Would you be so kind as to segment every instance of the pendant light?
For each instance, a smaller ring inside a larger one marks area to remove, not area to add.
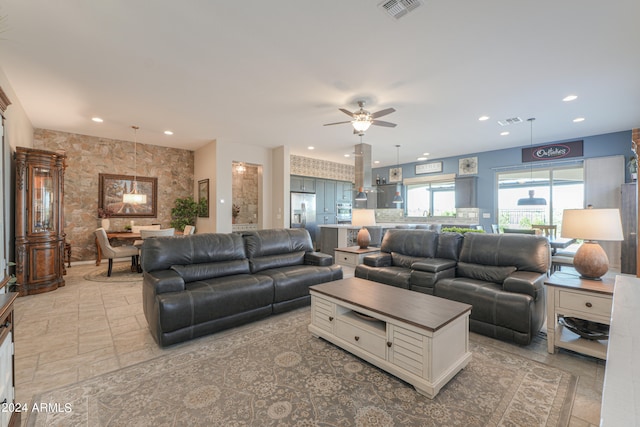
[[[520,198],[517,202],[517,206],[541,206],[547,204],[546,199],[534,197],[534,191],[532,188],[528,193],[528,197]],[[533,121],[535,121],[535,118],[530,118],[526,120],[530,122],[530,145],[533,149]],[[533,165],[531,162],[530,169],[530,182],[533,187],[533,180],[532,173],[533,169]]]
[[[144,194],[139,194],[137,187],[137,131],[139,127],[134,125],[130,127],[134,130],[134,179],[132,184],[131,191],[123,194],[123,203],[132,204],[147,204],[147,196]]]
[[[403,199],[401,196],[399,191],[396,191],[395,195],[392,201],[394,204],[398,205],[403,203]],[[399,151],[400,145],[396,145],[397,151],[397,163],[396,168],[399,168]]]

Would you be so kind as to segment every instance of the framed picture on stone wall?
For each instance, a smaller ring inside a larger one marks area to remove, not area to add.
[[[199,214],[199,217],[209,217],[209,179],[198,180],[198,203],[201,203],[202,200],[204,200],[206,205],[204,211]]]
[[[136,176],[103,174],[99,174],[99,198],[98,207],[102,209],[111,211],[111,217],[127,217],[131,218],[138,217],[157,217],[157,178]]]

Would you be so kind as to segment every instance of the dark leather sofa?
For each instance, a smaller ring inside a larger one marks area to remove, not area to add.
[[[528,345],[543,325],[545,313],[544,281],[548,274],[550,263],[550,249],[548,240],[542,236],[499,234],[465,233],[464,236],[457,233],[438,233],[420,230],[388,230],[381,245],[381,253],[364,257],[364,263],[356,267],[355,276],[409,289],[473,305],[470,317],[470,331],[524,345]]]
[[[343,278],[341,266],[333,264],[333,257],[314,251],[309,233],[304,229],[280,229],[228,234],[214,233],[175,237],[159,237],[145,240],[142,247],[143,291],[143,309],[152,335],[160,346],[167,346],[245,323],[277,313],[310,304],[309,286]]]

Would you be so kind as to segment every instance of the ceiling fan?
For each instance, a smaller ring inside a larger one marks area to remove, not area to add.
[[[396,127],[397,124],[379,120],[375,120],[378,118],[392,113],[396,111],[394,108],[387,108],[374,113],[364,110],[365,101],[358,101],[359,110],[353,113],[343,108],[338,109],[354,119],[352,120],[325,124],[325,126],[350,123],[353,125],[354,129],[353,133],[362,136],[367,129],[372,125],[375,125],[387,127]]]

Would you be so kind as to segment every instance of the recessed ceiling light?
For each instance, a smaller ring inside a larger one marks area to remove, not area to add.
[[[569,95],[565,97],[564,96],[563,101],[566,102],[572,101],[578,98],[577,97],[576,95]]]
[[[316,148],[313,146],[308,146],[308,148],[307,146],[308,150],[313,150]]]
[[[381,162],[379,160],[375,160],[374,163],[374,164],[378,164]]]
[[[574,121],[572,122],[577,123],[582,122],[586,119],[583,117],[579,117],[572,120]]]
[[[165,130],[164,133],[166,135],[173,135],[173,132],[169,130]]]
[[[350,157],[350,154],[344,154],[344,157],[348,157],[346,158]]]
[[[482,116],[477,119],[480,121],[485,121],[490,119],[490,117],[485,115]]]
[[[102,118],[98,117],[93,117],[91,120],[97,123],[102,123],[104,120]]]
[[[418,157],[417,159],[418,161],[422,161],[427,160],[427,157]]]
[[[509,135],[509,132],[507,131],[502,132],[500,134],[501,136],[505,136]]]
[[[425,156],[429,156],[431,154],[427,152],[425,152],[421,155]]]

